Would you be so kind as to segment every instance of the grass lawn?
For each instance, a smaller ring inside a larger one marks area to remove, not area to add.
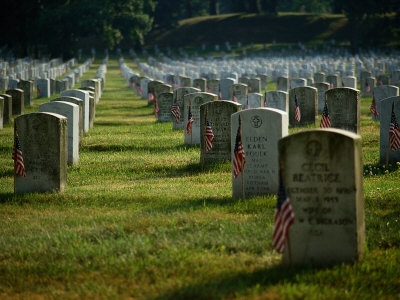
[[[202,171],[199,164],[200,148],[183,146],[183,131],[172,131],[170,123],[157,123],[150,107],[130,90],[120,74],[117,60],[110,58],[106,80],[106,87],[96,110],[95,126],[85,135],[80,148],[79,164],[68,168],[68,183],[65,193],[32,194],[13,196],[13,163],[11,159],[13,140],[13,124],[7,124],[0,132],[0,298],[148,298],[152,299],[231,298],[279,299],[326,298],[335,299],[400,298],[400,168],[392,165],[388,174],[379,164],[379,124],[371,121],[369,110],[371,98],[362,99],[361,119],[363,144],[364,182],[367,250],[364,259],[351,265],[339,265],[327,268],[287,268],[279,266],[281,256],[272,250],[271,243],[275,197],[257,197],[244,201],[231,199],[231,163],[216,165]],[[82,79],[93,78],[101,61],[96,61]],[[38,111],[38,105],[49,99],[35,99],[35,105],[25,112]]]

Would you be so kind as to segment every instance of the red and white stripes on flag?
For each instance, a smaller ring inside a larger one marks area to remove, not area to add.
[[[153,101],[154,99],[154,94],[152,92],[148,92],[148,101]]]
[[[239,115],[239,124],[236,137],[234,151],[234,155],[232,163],[233,165],[233,171],[234,179],[238,178],[238,174],[244,170],[245,161],[245,154],[244,149],[242,144],[241,129],[241,119]]]
[[[371,89],[370,90],[370,86],[366,80],[365,88],[365,92],[368,93],[370,93]]]
[[[331,126],[329,113],[327,103],[327,101],[325,101],[325,103],[321,118],[320,128],[330,128]]]
[[[377,110],[376,105],[374,94],[373,92],[372,103],[370,107],[370,110],[372,114],[375,118],[377,118],[379,114]]]
[[[395,151],[400,148],[400,129],[397,122],[395,113],[394,112],[394,103],[392,103],[391,121],[390,124],[389,129],[389,133],[390,149],[393,151]]]
[[[210,124],[208,120],[206,122],[206,128],[204,136],[205,146],[205,148],[206,152],[207,152],[212,149],[212,144],[214,139],[214,135]]]
[[[159,110],[158,102],[156,98],[154,98],[154,113],[156,118],[158,118],[158,114]]]
[[[300,122],[301,118],[301,116],[298,100],[296,93],[295,95],[295,112],[294,116],[296,121],[299,122]]]
[[[188,119],[186,127],[186,131],[188,135],[192,133],[192,125],[194,121],[193,116],[191,112],[191,106],[189,106],[188,115]]]
[[[218,100],[222,100],[222,94],[221,90],[219,90],[218,95]]]
[[[16,175],[20,175],[24,177],[26,177],[26,172],[25,170],[23,157],[22,150],[17,132],[15,134],[14,145],[13,149],[12,158],[14,161],[14,171]]]
[[[277,199],[277,206],[275,212],[274,223],[274,227],[272,240],[272,244],[275,249],[280,253],[284,253],[285,249],[286,239],[290,227],[293,223],[295,219],[295,216],[289,199],[286,193],[286,190],[280,175],[279,182],[279,189]]]
[[[238,100],[235,94],[235,92],[233,92],[232,99],[232,101],[237,102],[238,102]]]
[[[179,122],[181,118],[181,114],[179,104],[178,106],[177,101],[176,98],[171,108],[171,112],[173,116],[175,119],[175,120],[177,124]]]

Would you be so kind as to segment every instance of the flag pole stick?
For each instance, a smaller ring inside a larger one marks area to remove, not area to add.
[[[207,128],[207,119],[208,113],[208,109],[206,106],[205,116],[205,120],[203,136],[203,140],[202,147],[203,145],[202,154],[203,154],[202,157],[202,170],[204,169],[204,165],[206,150],[206,146],[205,142],[206,144],[205,136]]]
[[[288,252],[289,264],[292,269],[293,267],[292,253],[291,251],[290,236],[288,232],[287,234],[286,240],[287,242],[287,248]]]
[[[14,196],[16,193],[16,160],[14,156]],[[16,150],[14,150],[16,146],[17,145],[15,145],[17,129],[16,128],[16,123],[14,119],[14,145],[13,152]]]
[[[386,155],[386,169],[388,169],[389,163],[389,153],[390,149],[389,151],[390,147],[390,131],[388,134],[388,141]],[[394,101],[392,104],[392,114],[394,110]],[[390,123],[389,125],[389,132],[390,130]]]
[[[245,198],[244,181],[244,169],[243,158],[241,161],[241,180],[242,196],[243,201]],[[240,129],[240,136],[242,139],[242,129],[241,122],[242,124],[241,119],[239,115],[239,119],[240,125],[239,123]],[[242,142],[242,146],[243,148],[243,144]]]
[[[192,147],[192,134],[193,130],[191,125],[190,139],[190,144]],[[190,107],[190,112],[192,107],[191,104],[191,100],[189,103]]]

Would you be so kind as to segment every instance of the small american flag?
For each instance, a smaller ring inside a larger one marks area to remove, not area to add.
[[[176,123],[178,123],[179,122],[181,118],[181,114],[179,106],[177,103],[177,99],[176,98],[171,108],[171,112],[175,119]]]
[[[267,100],[267,92],[264,92],[264,107],[268,107]]]
[[[320,128],[330,128],[331,126],[330,122],[330,118],[327,103],[327,101],[325,101],[325,105],[324,106],[322,115],[321,119]]]
[[[37,95],[40,96],[41,94],[41,90],[38,84],[37,87]]]
[[[248,92],[251,93],[252,93],[252,87],[250,85],[248,88]]]
[[[192,125],[194,121],[191,111],[191,106],[189,106],[188,117],[188,121],[186,127],[187,134],[191,134],[192,132]]]
[[[381,87],[383,84],[383,83],[380,79],[379,84]]]
[[[180,87],[175,83],[172,84],[172,85],[174,89],[176,89]]]
[[[151,92],[149,92],[148,95],[148,101],[153,101],[154,99],[154,94]]]
[[[143,91],[141,87],[139,86],[136,87],[136,88],[139,95],[142,95]]]
[[[392,151],[395,151],[400,148],[400,129],[398,125],[394,111],[394,103],[392,103],[391,122],[389,128],[389,135],[390,147]]]
[[[370,93],[371,90],[369,85],[367,81],[366,82],[365,87],[365,91],[366,93]]]
[[[330,89],[333,89],[334,87],[334,85],[332,81],[330,84]]]
[[[219,89],[218,96],[218,100],[222,100],[222,94],[221,89]]]
[[[206,122],[206,128],[204,136],[205,142],[205,146],[206,152],[207,152],[212,149],[212,144],[214,139],[214,135],[210,124],[208,120]]]
[[[154,113],[156,118],[158,118],[158,114],[159,110],[158,103],[157,99],[155,97],[154,104]]]
[[[237,102],[238,102],[238,100],[234,91],[233,90],[232,101]]]
[[[16,175],[20,175],[26,178],[26,172],[25,170],[23,157],[22,150],[19,140],[18,134],[16,132],[15,136],[14,145],[12,156],[13,161],[14,159],[14,171]]]
[[[183,80],[181,83],[181,87],[184,87],[185,86]]]
[[[299,107],[297,95],[295,93],[295,114],[294,116],[296,121],[297,119],[297,122],[300,122],[301,118],[300,108]]]
[[[293,223],[295,219],[295,216],[289,199],[286,193],[285,187],[282,180],[282,178],[280,175],[279,182],[279,189],[277,197],[277,204],[275,212],[274,223],[274,228],[272,240],[272,244],[275,249],[280,253],[284,253],[285,249],[286,238],[290,227]]]
[[[373,93],[372,102],[372,103],[370,107],[370,110],[372,114],[375,118],[377,118],[379,114],[377,110],[376,105],[374,94]]]
[[[212,93],[212,90],[207,87],[206,90],[207,93]]]
[[[279,79],[278,78],[277,89],[278,90],[280,90],[281,86],[281,83]]]
[[[241,119],[239,115],[239,126],[237,132],[234,150],[233,164],[234,170],[233,169],[234,179],[238,178],[238,174],[244,170],[245,160],[245,154],[244,149],[242,144],[241,131]]]

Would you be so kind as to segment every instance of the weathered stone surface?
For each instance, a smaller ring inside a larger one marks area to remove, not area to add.
[[[354,133],[360,134],[360,93],[358,90],[349,88],[337,88],[335,89],[331,89],[326,92],[327,102],[329,111],[331,127],[341,129],[348,130]]]
[[[289,91],[289,126],[293,127],[296,126],[303,126],[311,124],[315,124],[318,114],[317,89],[312,87],[298,87]],[[297,95],[298,102],[301,116],[300,123],[295,118],[295,95]]]
[[[311,85],[316,88],[317,88],[318,98],[318,110],[321,111],[323,110],[325,102],[325,92],[330,89],[330,84],[329,84],[325,82],[318,82]]]
[[[39,105],[39,112],[50,112],[62,115],[66,117],[68,121],[68,164],[71,165],[77,164],[79,160],[79,123],[78,125],[79,117],[79,109],[78,105],[70,103],[58,101],[56,102],[50,102]]]
[[[3,122],[4,116],[4,104],[5,100],[4,98],[0,96],[0,129],[4,128],[3,127],[3,126],[4,120]]]
[[[230,78],[225,78],[220,80],[220,87],[223,101],[224,100],[231,100],[231,98],[229,98],[229,90],[230,86],[231,86],[235,83],[234,79]]]
[[[343,87],[347,87],[356,89],[357,87],[357,81],[356,77],[352,76],[346,76],[342,78],[342,81],[344,85]]]
[[[12,118],[12,96],[8,94],[0,94],[0,98],[1,96],[4,100],[3,113],[3,124],[5,124],[10,122]]]
[[[289,78],[285,77],[278,77],[277,80],[277,90],[284,91],[284,92],[288,92],[289,90]]]
[[[207,80],[207,92],[210,93],[217,95],[218,95],[220,89],[219,80],[215,79],[210,79],[212,80]]]
[[[373,88],[373,94],[375,98],[376,106],[378,113],[378,118],[379,120],[379,116],[381,108],[381,101],[386,98],[397,96],[399,96],[399,88],[395,86],[389,85],[383,85]],[[372,119],[375,120],[375,118],[372,114]]]
[[[201,92],[195,93],[188,94],[184,96],[184,115],[183,113],[185,127],[184,134],[184,143],[191,145],[197,145],[201,143],[200,134],[200,127],[202,123],[200,120],[200,106],[208,102],[217,100],[217,96],[210,93],[206,93]],[[186,125],[188,121],[188,117],[189,107],[191,108],[191,111],[194,121],[192,125],[192,135],[188,134],[186,130]]]
[[[46,98],[50,97],[50,83],[49,79],[39,79],[34,83],[36,84],[37,94],[37,98],[42,98],[42,97]]]
[[[326,82],[333,88],[341,87],[340,76],[335,74],[330,75],[326,76]]]
[[[186,125],[185,120],[185,116],[183,115],[184,109],[184,96],[188,94],[193,93],[200,92],[200,90],[196,88],[190,87],[185,87],[183,88],[178,88],[174,90],[174,102],[176,98],[176,100],[180,110],[181,116],[180,120],[177,123],[175,119],[174,118],[172,129],[175,130],[184,129]]]
[[[268,108],[258,108],[239,112],[232,115],[231,128],[231,149],[232,161],[234,156],[233,150],[234,150],[237,132],[239,124],[239,114],[242,122],[242,143],[244,148],[246,160],[244,168],[244,190],[245,198],[249,198],[254,196],[276,194],[278,190],[279,181],[278,170],[279,166],[278,161],[278,140],[288,134],[288,117],[286,113],[280,110]],[[235,180],[233,174],[233,165],[232,168],[232,189],[233,197],[238,198],[242,197],[242,172]]]
[[[200,89],[201,92],[206,92],[207,80],[204,78],[195,78],[193,82],[193,86],[198,89]]]
[[[278,109],[288,113],[289,109],[288,100],[288,93],[283,91],[270,91],[266,93],[266,107],[271,108]]]
[[[33,83],[32,81],[20,80],[18,84],[18,88],[23,90],[24,92],[24,104],[25,106],[29,106],[33,105]]]
[[[263,106],[263,95],[259,93],[252,93],[248,94],[248,102],[245,107],[243,107],[244,109],[253,108],[258,108],[262,106]]]
[[[84,104],[83,100],[80,99],[75,97],[69,96],[61,96],[63,97],[56,98],[52,100],[51,101],[51,102],[56,101],[68,102],[79,106],[79,114],[78,112],[79,118],[78,122],[79,132],[79,140],[81,141],[83,137],[83,131],[84,133],[83,126],[84,121],[83,112],[83,104]]]
[[[238,83],[240,84],[234,84],[229,87],[229,100],[232,100],[233,102],[234,96],[235,96],[238,102],[239,103],[243,106],[245,106],[247,102],[248,88],[249,87],[245,84]]]
[[[157,118],[159,122],[169,122],[173,120],[173,115],[172,117],[171,109],[173,102],[173,93],[171,92],[165,92],[167,93],[162,93],[158,95],[158,106],[159,110]]]
[[[65,190],[67,183],[67,146],[68,142],[67,131],[67,118],[61,115],[50,113],[31,113],[16,118],[15,121],[23,154],[24,163],[26,172],[26,178],[19,175],[16,178],[16,192],[21,193],[44,192],[57,191],[61,192]]]
[[[398,124],[400,124],[400,96],[395,96],[387,98],[380,101],[380,107],[381,111],[380,116],[380,164],[386,164],[386,159],[388,156],[388,164],[394,164],[400,161],[400,148],[393,152],[390,148],[389,139],[389,129],[391,121],[392,104],[394,103],[394,111],[396,118]]]
[[[355,261],[361,258],[364,252],[365,238],[364,208],[362,166],[361,137],[350,132],[334,129],[304,131],[290,135],[279,141],[279,163],[283,181],[295,215],[295,221],[289,230],[290,250],[284,253],[283,262],[287,264],[302,265],[312,264],[319,265],[329,265]]]
[[[321,72],[316,72],[318,73],[314,73],[314,83],[324,82],[326,81],[325,78],[325,73]]]
[[[183,76],[179,76],[179,86],[182,87],[192,87],[192,79],[189,77]]]
[[[200,163],[204,162],[206,164],[226,161],[231,159],[231,115],[241,110],[241,105],[232,101],[223,100],[221,101],[210,101],[200,106],[200,126],[201,148]],[[212,149],[205,153],[205,147],[204,138],[206,123],[206,113],[214,135],[214,139]]]
[[[291,89],[299,87],[303,87],[307,86],[307,80],[303,78],[293,78],[295,79],[290,79],[290,87]]]
[[[89,96],[90,98],[89,91],[85,90],[78,89],[76,90],[68,90],[61,93],[62,98],[63,97],[74,97],[79,99],[83,101],[82,106],[83,126],[83,130],[84,132],[88,132],[90,127],[90,117],[89,119],[90,110],[95,108],[90,106],[90,103]]]
[[[19,89],[13,89],[5,91],[7,92],[5,93],[9,95],[12,97],[12,115],[19,115],[24,114],[24,94],[23,90]]]
[[[248,81],[248,85],[249,93],[260,93],[261,91],[261,80],[258,78],[250,78]]]

